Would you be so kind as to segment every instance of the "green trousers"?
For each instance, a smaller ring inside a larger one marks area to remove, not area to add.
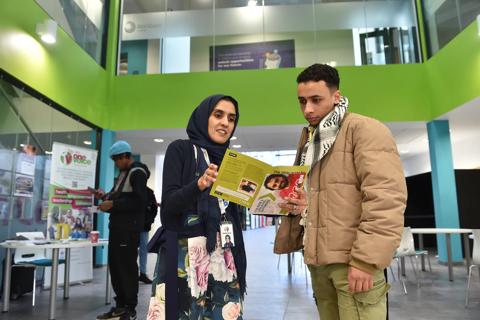
[[[322,266],[308,265],[311,276],[313,289],[317,302],[317,307],[321,320],[385,320],[387,312],[386,307],[386,294],[391,285],[386,283],[383,271],[377,272],[374,276],[374,283],[372,289],[366,292],[354,293],[350,292],[348,281],[348,270],[349,266],[346,264],[331,264]]]

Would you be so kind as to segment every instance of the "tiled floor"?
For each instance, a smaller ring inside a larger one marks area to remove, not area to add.
[[[286,268],[287,261],[285,256],[281,257],[279,269],[277,269],[278,257],[272,253],[274,232],[273,227],[264,229],[250,230],[245,233],[248,261],[248,293],[245,301],[244,320],[313,320],[318,318],[310,287],[310,278],[306,286],[305,270],[300,253],[295,256],[295,269],[293,275],[288,275]],[[407,284],[408,295],[403,294],[400,282],[392,282],[392,289],[390,293],[390,319],[432,319],[436,320],[467,319],[480,319],[480,288],[479,273],[475,271],[471,293],[471,301],[468,308],[464,307],[466,280],[466,268],[462,266],[455,267],[455,282],[449,282],[447,268],[436,263],[432,257],[433,273],[425,273],[419,289],[407,265],[409,280]],[[61,297],[64,291],[58,290],[56,319],[92,320],[98,314],[108,309],[104,302],[104,268],[94,269],[95,278],[92,283],[72,286],[70,292],[70,299],[64,301]],[[47,319],[49,290],[37,293],[36,307],[31,308],[31,295],[27,295],[16,301],[12,301],[9,313],[0,314],[0,319],[10,320]],[[150,285],[140,285],[138,311],[139,319],[145,319],[150,290]],[[149,274],[153,270],[155,255],[150,255],[149,260]]]

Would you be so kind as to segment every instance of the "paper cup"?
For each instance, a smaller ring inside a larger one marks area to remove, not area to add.
[[[99,231],[91,231],[90,234],[90,239],[92,243],[98,243],[99,237]]]

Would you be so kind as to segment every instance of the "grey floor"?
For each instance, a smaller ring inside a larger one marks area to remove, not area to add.
[[[281,257],[279,266],[277,270],[278,256],[272,253],[274,232],[274,227],[245,231],[248,262],[248,293],[245,301],[244,320],[309,320],[318,318],[310,287],[310,279],[305,278],[305,270],[300,254],[295,255],[295,267],[292,275],[288,275],[286,255]],[[410,268],[407,264],[407,283],[408,295],[404,295],[400,281],[391,281],[392,288],[390,292],[390,319],[433,319],[437,320],[458,319],[480,319],[480,288],[479,273],[475,271],[470,295],[471,299],[468,309],[464,307],[466,280],[466,267],[460,266],[454,268],[455,282],[448,281],[447,268],[437,263],[432,255],[433,273],[424,272],[419,289]],[[92,320],[98,314],[109,308],[104,304],[105,274],[104,268],[94,269],[94,280],[90,283],[70,287],[70,300],[62,300],[63,291],[59,289],[56,310],[56,319]],[[37,300],[35,308],[31,308],[31,295],[29,294],[16,301],[11,302],[10,312],[0,314],[1,320],[48,319],[48,311],[49,291],[37,292]],[[150,285],[140,285],[138,311],[139,319],[145,319],[150,292]],[[150,255],[149,260],[149,273],[152,274],[156,255]]]

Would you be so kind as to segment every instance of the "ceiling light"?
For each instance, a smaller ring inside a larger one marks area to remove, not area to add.
[[[54,20],[50,19],[46,19],[43,23],[38,23],[36,26],[36,33],[40,36],[42,41],[49,44],[52,44],[56,42],[57,24]]]
[[[22,143],[21,145],[20,143],[20,147],[22,147],[22,148],[26,145]]]
[[[237,137],[235,136],[233,136],[229,139],[232,141],[237,140]]]
[[[52,151],[45,151],[45,154],[51,155],[52,153]]]
[[[257,1],[255,0],[249,0],[247,4],[247,6],[252,7],[256,6],[257,5]]]
[[[409,153],[409,150],[407,149],[400,149],[399,152],[401,154],[405,154]]]
[[[92,145],[92,142],[87,140],[86,140],[82,142],[86,145]]]
[[[154,142],[160,143],[164,142],[164,140],[160,138],[156,138],[155,137]]]
[[[236,148],[237,149],[242,147],[242,145],[238,144],[234,145],[232,145],[232,148]]]
[[[335,61],[330,61],[329,65],[332,67],[336,67],[337,66],[337,62]]]

